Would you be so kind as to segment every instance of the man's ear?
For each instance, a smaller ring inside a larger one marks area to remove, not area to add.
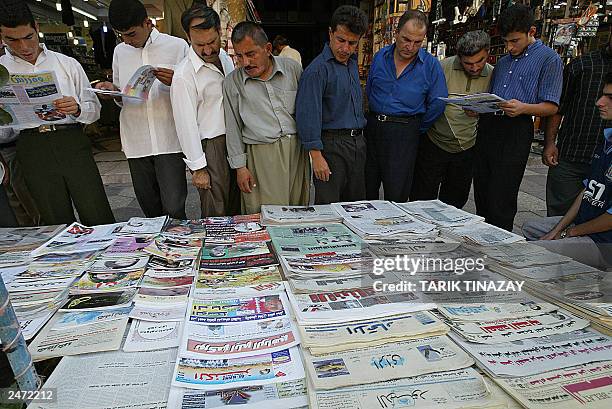
[[[272,55],[272,49],[273,47],[271,43],[269,41],[267,44],[266,42],[265,48],[268,54],[268,55]]]
[[[528,34],[529,36],[534,37],[535,37],[535,36],[537,32],[537,28],[534,26],[532,26],[529,31]]]

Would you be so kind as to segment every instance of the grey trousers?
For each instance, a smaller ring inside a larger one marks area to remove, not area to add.
[[[583,188],[583,180],[588,176],[590,169],[590,165],[581,163],[571,162],[559,158],[559,165],[549,168],[547,177],[546,188],[546,194],[547,216],[562,216],[567,212],[578,195]]]
[[[599,246],[589,236],[574,237],[556,240],[539,240],[554,228],[562,218],[562,216],[555,216],[553,217],[543,217],[527,221],[522,227],[522,231],[524,236],[535,244],[555,253],[570,257],[579,262],[604,270],[606,270],[612,267],[610,260],[606,260],[603,255],[602,250],[603,245]]]
[[[224,134],[211,139],[205,139],[201,141],[202,147],[206,157],[207,163],[207,169],[210,176],[211,185],[211,189],[198,189],[201,203],[201,217],[229,216],[240,214],[240,192],[237,185],[236,175],[236,171],[230,168],[227,158],[226,138]]]

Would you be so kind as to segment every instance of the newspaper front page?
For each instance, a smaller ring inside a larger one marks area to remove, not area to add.
[[[435,372],[455,370],[468,367],[474,363],[471,357],[455,344],[447,336],[436,336],[412,340],[401,341],[377,347],[359,349],[343,352],[313,356],[304,350],[304,364],[310,380],[315,389],[330,389],[422,375]]]

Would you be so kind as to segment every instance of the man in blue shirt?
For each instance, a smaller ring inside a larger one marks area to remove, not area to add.
[[[329,30],[329,43],[325,45],[323,50],[306,69],[301,76],[296,101],[296,120],[299,137],[305,149],[310,152],[314,176],[315,196],[315,204],[328,204],[334,202],[363,200],[365,196],[365,174],[366,146],[363,130],[366,122],[363,112],[363,101],[356,54],[359,41],[367,28],[367,17],[363,11],[353,6],[340,6],[333,14]]]
[[[369,103],[369,113],[366,130],[367,148],[366,177],[366,198],[378,200],[381,181],[383,185],[385,199],[400,202],[407,202],[411,188],[414,168],[420,138],[445,110],[445,103],[437,97],[447,97],[448,93],[444,74],[439,61],[421,47],[427,33],[428,23],[427,16],[420,11],[410,10],[403,14],[398,23],[395,43],[382,49],[374,56],[366,86],[366,91]]]
[[[612,264],[612,127],[604,130],[604,146],[594,155],[590,174],[584,182],[584,188],[566,214],[562,217],[547,217],[529,221],[523,227],[523,233],[527,239],[540,240],[537,244],[555,252],[569,256],[584,263],[600,268],[609,268]],[[602,97],[596,103],[602,119],[608,123],[612,120],[612,72],[607,74]]]
[[[474,175],[474,189],[477,214],[485,217],[486,222],[507,230],[512,231],[517,208],[518,193],[528,158],[534,133],[532,116],[547,117],[557,112],[562,89],[563,69],[560,58],[556,52],[534,38],[536,31],[533,14],[528,6],[517,4],[506,9],[500,17],[499,28],[509,53],[499,60],[492,75],[490,91],[507,101],[499,105],[501,110],[495,114],[486,114],[480,116],[476,145],[476,153]]]

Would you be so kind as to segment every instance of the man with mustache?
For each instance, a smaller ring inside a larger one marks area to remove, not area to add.
[[[356,7],[344,5],[338,8],[333,14],[329,30],[329,42],[325,45],[323,50],[307,68],[301,78],[297,98],[296,110],[298,133],[303,146],[310,154],[314,174],[315,204],[328,204],[333,202],[365,200],[365,174],[366,144],[363,132],[366,122],[363,112],[363,99],[358,70],[357,49],[361,37],[367,29],[367,17],[364,12]]]
[[[418,148],[422,134],[426,132],[444,111],[446,104],[437,97],[447,97],[448,93],[445,78],[440,63],[422,47],[428,28],[428,17],[420,11],[410,10],[403,14],[398,23],[395,43],[382,49],[374,56],[366,86],[370,112],[367,118],[366,136],[367,142],[366,179],[366,197],[370,200],[378,199],[381,182],[383,186],[385,201],[406,202],[410,193]]]
[[[223,100],[226,124],[226,141],[230,166],[237,171],[237,181],[242,194],[242,211],[246,213],[258,213],[262,204],[285,205],[307,205],[309,197],[310,168],[307,156],[296,135],[297,129],[295,121],[295,100],[302,69],[300,65],[292,59],[272,56],[272,45],[260,25],[252,22],[240,22],[234,29],[231,37],[239,67],[227,76],[223,84]]]
[[[185,161],[192,174],[192,184],[199,189],[202,218],[216,216],[239,214],[239,195],[236,183],[235,172],[231,171],[227,159],[222,87],[223,79],[235,69],[232,60],[221,46],[220,18],[216,11],[202,3],[195,2],[182,16],[182,24],[191,44],[187,57],[176,67],[171,90],[171,99],[177,134],[185,157]]]
[[[461,209],[467,202],[471,186],[478,116],[463,110],[457,106],[449,104],[443,113],[420,141],[415,170],[415,177],[410,196],[411,201],[437,199]],[[441,64],[445,74],[449,95],[454,97],[480,93],[488,91],[493,67],[486,62],[489,56],[490,40],[489,35],[483,31],[472,31],[463,35],[458,41],[456,47],[457,55],[443,60]]]

